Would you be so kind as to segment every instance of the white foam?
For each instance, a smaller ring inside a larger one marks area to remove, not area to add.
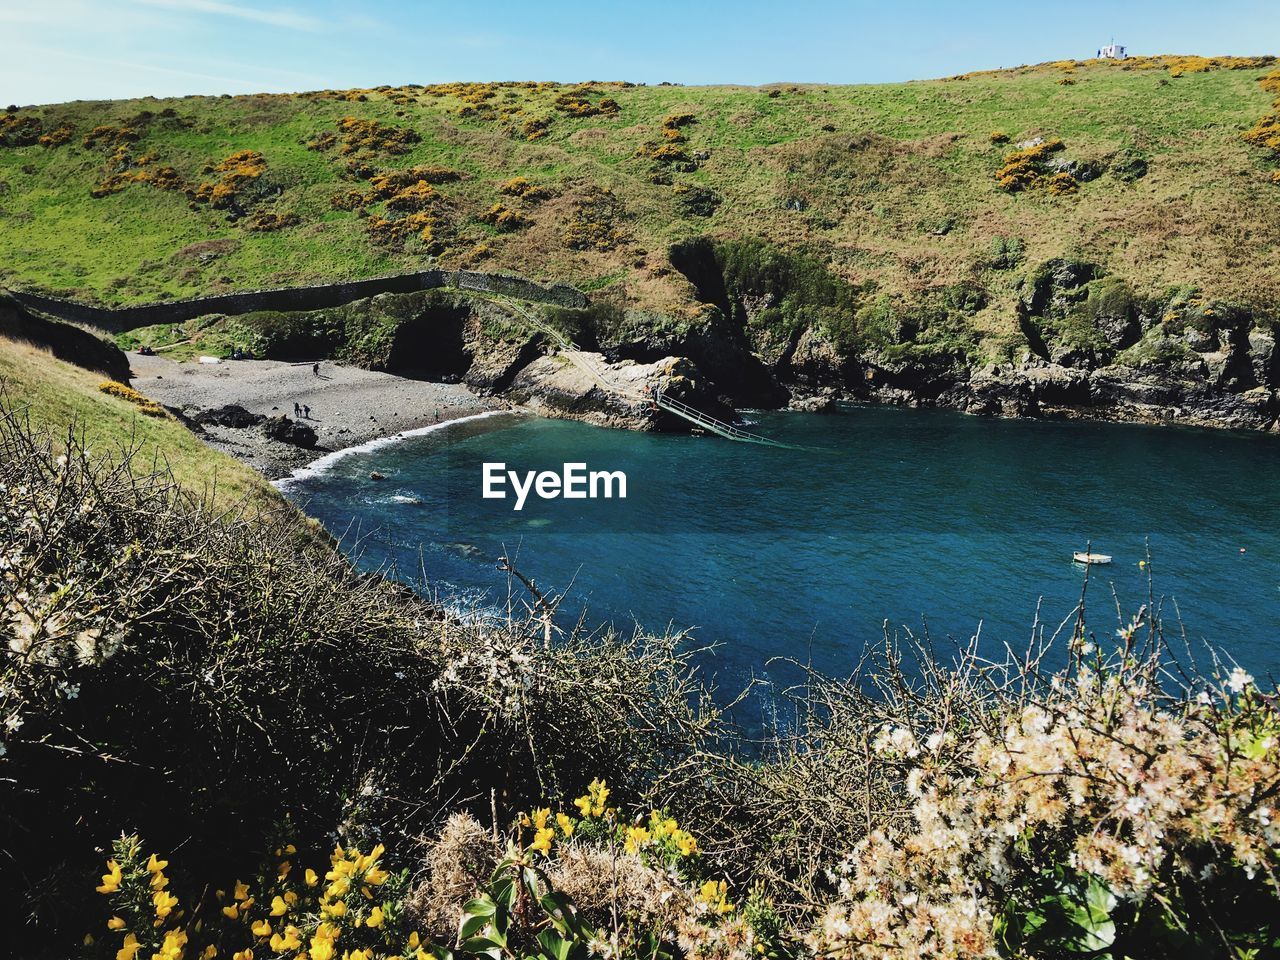
[[[331,452],[281,478],[270,482],[276,489],[282,490],[294,483],[326,472],[341,460],[353,454],[370,452],[406,439],[429,434],[459,424],[501,415],[513,415],[513,410],[491,410],[405,431],[389,436],[376,438],[367,442]]]
[[[422,501],[420,497],[414,495],[394,494],[387,498],[386,502],[390,503],[409,504],[420,504]]]

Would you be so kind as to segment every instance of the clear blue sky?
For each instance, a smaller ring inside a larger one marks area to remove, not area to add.
[[[1125,2],[1026,3],[1010,0],[957,3],[938,0],[733,0],[629,0],[625,2],[374,0],[364,3],[231,0],[0,0],[0,104],[176,94],[300,90],[455,80],[520,79],[620,79],[652,83],[876,82],[934,77],[972,70],[1091,55],[1113,36],[1133,53],[1280,54],[1280,8],[1276,0]]]

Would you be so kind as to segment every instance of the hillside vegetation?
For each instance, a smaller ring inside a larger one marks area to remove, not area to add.
[[[837,309],[850,328],[855,307],[884,310],[962,297],[953,322],[992,344],[1015,331],[1019,284],[1026,269],[1054,260],[1087,262],[1150,298],[1188,289],[1268,317],[1280,302],[1280,197],[1273,103],[1278,82],[1272,58],[1159,57],[1116,62],[1074,61],[898,85],[741,88],[534,83],[452,84],[296,94],[76,103],[11,111],[0,119],[0,281],[113,303],[399,272],[435,263],[503,270],[575,284],[594,296],[686,321],[705,312],[707,296],[670,263],[670,247],[703,237],[802,255],[854,289]],[[875,337],[875,317],[863,317],[857,333]]]
[[[56,359],[44,348],[0,336],[0,399],[5,409],[35,429],[66,437],[73,434],[79,443],[98,454],[119,456],[132,452],[132,463],[145,475],[158,469],[170,472],[191,498],[209,500],[210,505],[222,508],[284,507],[284,502],[260,474],[231,458],[210,448],[183,424],[145,398],[95,372]]]
[[[286,956],[300,960],[686,958],[697,960],[852,958],[1273,957],[1280,864],[1276,698],[1237,667],[1180,682],[1149,607],[1094,634],[1082,608],[1051,669],[1045,637],[1030,655],[989,664],[968,647],[943,664],[927,637],[873,646],[849,680],[812,676],[804,687],[738,703],[755,724],[746,735],[704,683],[688,638],[550,630],[533,596],[529,615],[446,611],[390,580],[358,573],[335,549],[300,534],[300,518],[286,511],[258,519],[215,514],[178,492],[168,477],[26,428],[0,406],[0,923],[21,956],[181,960]]]

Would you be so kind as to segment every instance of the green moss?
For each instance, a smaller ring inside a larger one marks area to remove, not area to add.
[[[1196,357],[1195,353],[1185,342],[1167,335],[1159,326],[1151,330],[1137,343],[1117,355],[1116,364],[1140,368],[1147,367],[1167,367]]]

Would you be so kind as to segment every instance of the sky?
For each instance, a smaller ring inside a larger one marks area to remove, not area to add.
[[[1076,1],[1066,5],[980,0],[958,3],[935,0],[732,0],[628,0],[624,2],[382,0],[298,2],[238,0],[0,0],[0,105],[192,94],[278,92],[467,80],[623,80],[646,82],[761,84],[775,82],[872,83],[944,76],[966,71],[1089,56],[1113,38],[1132,53],[1280,54],[1280,9],[1275,0]]]

